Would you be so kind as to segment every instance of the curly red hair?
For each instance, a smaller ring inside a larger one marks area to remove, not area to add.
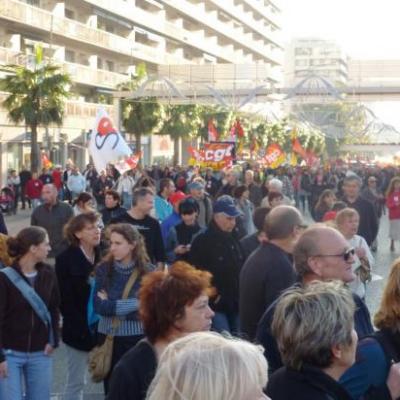
[[[205,294],[210,296],[214,293],[211,283],[212,276],[209,272],[196,269],[186,262],[178,261],[172,265],[168,271],[158,271],[148,274],[143,277],[139,294],[140,305],[139,312],[146,336],[153,343],[159,339],[165,338],[169,335],[171,328],[175,325],[176,321],[183,317],[185,312],[185,306],[191,305],[200,295]]]

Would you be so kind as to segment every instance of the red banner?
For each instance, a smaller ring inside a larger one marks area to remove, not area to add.
[[[286,161],[286,156],[279,144],[272,144],[267,147],[265,157],[264,155],[263,161],[271,168],[276,168],[278,167]]]
[[[228,167],[232,166],[233,161],[233,157],[232,153],[233,149],[233,144],[227,143],[206,143],[203,150],[199,150],[189,147],[189,151],[192,157],[192,164],[200,165],[202,167],[210,167],[215,170],[219,170]]]

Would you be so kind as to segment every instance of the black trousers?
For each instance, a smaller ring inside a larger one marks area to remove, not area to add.
[[[115,336],[113,344],[113,351],[110,371],[108,375],[103,382],[105,395],[107,395],[112,372],[114,368],[118,362],[126,352],[135,346],[137,342],[139,342],[143,337],[143,335],[139,335],[135,336]],[[106,336],[99,333],[98,336],[98,344],[103,344],[105,340]]]

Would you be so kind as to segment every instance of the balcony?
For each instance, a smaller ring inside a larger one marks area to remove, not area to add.
[[[233,0],[227,0],[223,1],[215,0],[210,0],[213,4],[234,18],[242,22],[247,25],[250,29],[254,30],[269,41],[281,48],[281,46],[278,34],[270,31],[265,28],[264,25],[258,22],[253,18],[249,17],[246,13],[241,12],[234,4]],[[270,21],[270,19],[267,20]]]
[[[278,27],[278,28],[281,27],[281,22],[280,14],[273,13],[272,11],[260,3],[259,1],[255,0],[244,0],[245,2],[261,15],[269,21],[274,25]]]
[[[159,15],[154,15],[138,7],[128,6],[126,3],[119,0],[84,0],[88,3],[108,11],[119,15],[132,21],[136,24],[140,26],[158,33],[163,36],[166,36],[184,45],[194,47],[202,51],[212,55],[227,62],[233,63],[237,61],[234,53],[226,50],[210,42],[205,38],[200,38],[196,35],[165,20],[161,19]],[[182,63],[182,60],[174,59],[171,63]]]
[[[114,52],[146,61],[150,63],[158,64],[162,64],[166,62],[165,56],[156,49],[98,29],[92,28],[84,24],[65,18],[58,17],[47,11],[15,0],[1,0],[0,7],[0,18],[31,26],[41,31],[48,32],[82,42]]]
[[[162,1],[176,10],[186,14],[200,23],[207,26],[213,30],[237,43],[251,51],[257,53],[269,62],[276,64],[281,64],[275,57],[270,58],[271,51],[267,50],[265,46],[261,46],[253,42],[253,43],[243,39],[243,35],[240,35],[237,30],[223,23],[214,15],[212,15],[201,7],[197,5],[194,5],[185,0],[181,0],[178,7],[176,2],[172,0],[164,0]],[[234,62],[238,62],[236,58]]]
[[[75,63],[70,63],[66,62],[62,64],[62,66],[64,71],[70,74],[73,81],[78,83],[104,88],[111,89],[115,89],[117,85],[128,80],[129,79],[127,75],[117,73],[99,69],[95,69]]]
[[[117,73],[104,70],[95,69],[75,63],[63,62],[59,62],[63,70],[71,75],[71,79],[75,82],[92,86],[110,89],[115,89],[117,85],[127,80],[128,79],[127,75]],[[26,65],[27,61],[27,55],[13,51],[7,48],[0,47],[0,64],[6,65],[7,64],[13,64]]]

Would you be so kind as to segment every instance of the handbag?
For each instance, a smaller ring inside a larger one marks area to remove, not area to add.
[[[120,323],[120,319],[117,317],[113,317],[112,322],[112,329],[111,334],[108,334],[103,344],[95,347],[90,351],[88,359],[88,368],[92,381],[96,383],[101,382],[109,374],[111,367],[113,348],[114,334]],[[134,270],[126,284],[122,296],[123,300],[127,299],[129,293],[138,277],[139,273],[137,269]]]
[[[355,272],[360,279],[362,283],[367,284],[365,283],[371,282],[372,278],[371,266],[370,265],[369,260],[365,257],[359,257],[360,262],[360,266],[355,270]]]
[[[19,290],[22,295],[28,302],[31,306],[35,312],[48,329],[49,335],[49,343],[52,347],[56,347],[52,325],[52,321],[50,313],[46,305],[40,296],[36,292],[33,287],[26,282],[15,269],[10,267],[5,267],[7,268],[0,269],[0,272],[5,274],[14,286]]]
[[[356,274],[360,279],[363,284],[365,284],[372,281],[372,272],[370,263],[368,258],[366,257],[359,257],[360,264],[356,270],[355,271]],[[360,238],[360,248],[362,244],[362,241]]]

